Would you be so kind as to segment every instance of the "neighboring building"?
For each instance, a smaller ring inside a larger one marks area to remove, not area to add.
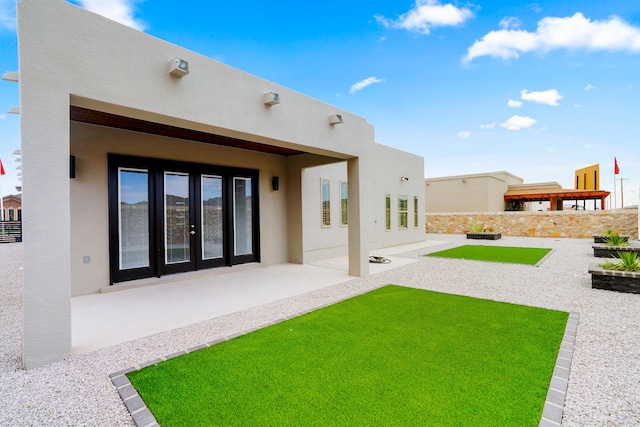
[[[558,182],[548,182],[546,183],[520,184],[509,186],[508,191],[523,192],[539,192],[540,190],[561,189],[562,187]],[[520,210],[529,211],[547,211],[551,210],[551,200],[537,200],[535,201],[529,201],[519,204]]]
[[[426,212],[492,212],[505,210],[504,194],[508,191],[510,185],[523,184],[523,179],[505,171],[432,178],[425,179],[425,194]]]
[[[23,361],[28,368],[59,360],[71,354],[71,295],[94,293],[107,286],[124,286],[132,280],[251,262],[267,264],[300,263],[344,253],[349,255],[349,275],[368,276],[368,249],[418,241],[424,239],[423,160],[417,156],[375,144],[373,127],[364,119],[281,86],[99,16],[61,0],[23,0],[17,3],[19,74],[7,73],[5,80],[20,81],[21,154],[25,186],[22,199],[29,218],[24,224]]]
[[[4,209],[4,217],[0,212],[0,219],[4,218],[5,221],[22,221],[22,199],[20,194],[16,195],[10,195],[3,197],[3,201],[2,205]]]
[[[587,200],[593,200],[596,205],[600,201],[600,209],[605,209],[605,199],[611,194],[607,191],[593,190],[581,190],[563,189],[559,183],[553,182],[523,184],[523,179],[507,172],[503,171],[487,173],[425,179],[425,210],[430,213],[445,212],[496,212],[508,210],[563,210],[564,201],[573,201],[572,205],[577,209],[584,207]]]
[[[575,177],[574,181],[576,190],[599,190],[600,180],[600,175],[599,164],[589,166],[575,171]]]

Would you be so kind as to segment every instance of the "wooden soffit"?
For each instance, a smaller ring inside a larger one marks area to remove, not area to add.
[[[504,200],[521,200],[540,201],[549,200],[553,198],[559,198],[571,200],[596,200],[603,199],[609,196],[611,192],[599,190],[581,190],[559,189],[554,189],[542,190],[525,190],[519,191],[515,190],[507,191],[504,196]]]

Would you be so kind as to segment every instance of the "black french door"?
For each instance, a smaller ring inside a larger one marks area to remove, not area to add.
[[[258,171],[115,155],[109,155],[109,203],[111,283],[223,266],[259,261]]]

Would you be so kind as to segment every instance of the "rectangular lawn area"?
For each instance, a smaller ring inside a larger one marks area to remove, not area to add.
[[[535,265],[552,250],[548,248],[531,248],[498,246],[471,245],[466,245],[458,247],[428,254],[425,256],[488,261],[520,264]]]
[[[232,425],[244,426],[329,425],[538,426],[539,420],[569,313],[388,285],[372,291],[315,311],[194,352],[127,374],[130,380],[162,427]]]

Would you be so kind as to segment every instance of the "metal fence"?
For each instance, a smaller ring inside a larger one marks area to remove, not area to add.
[[[0,243],[9,243],[22,242],[22,221],[0,221]]]

